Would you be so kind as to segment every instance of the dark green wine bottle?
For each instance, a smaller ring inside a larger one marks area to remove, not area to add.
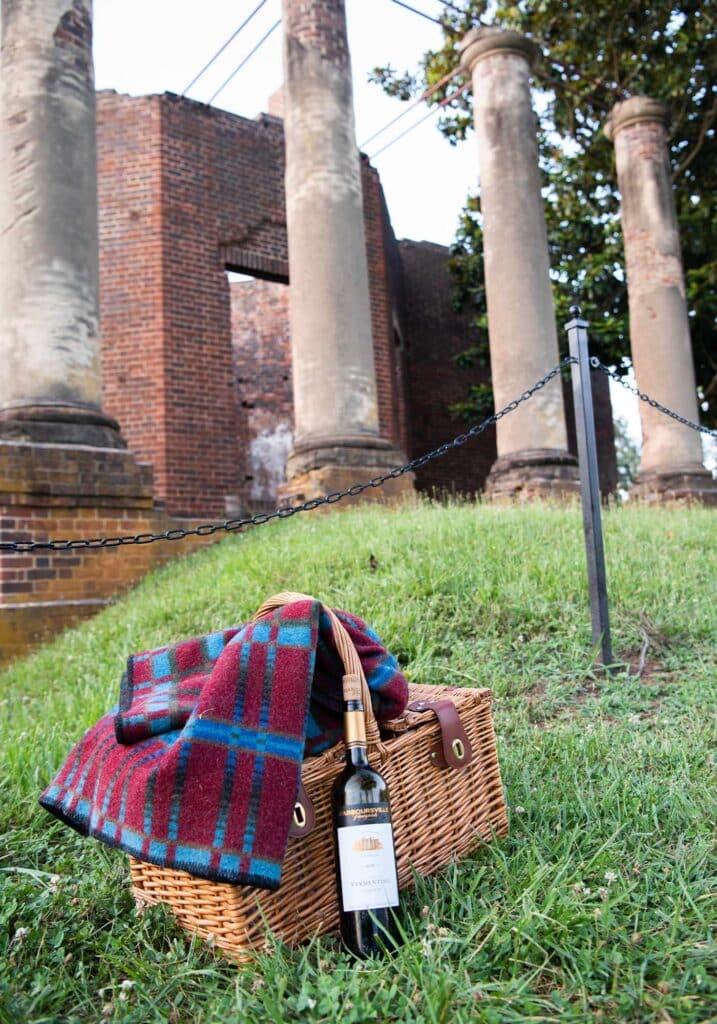
[[[369,766],[360,686],[355,691],[344,685],[344,695],[358,698],[344,700],[344,717],[346,737],[346,766],[334,784],[332,798],[341,936],[345,946],[358,957],[363,958],[393,950],[400,944],[396,915],[399,908],[399,888],[388,789],[383,777]]]

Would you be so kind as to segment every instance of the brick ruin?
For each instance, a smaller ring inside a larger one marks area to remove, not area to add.
[[[395,239],[377,171],[356,153],[351,78],[343,0],[283,0],[285,103],[251,120],[169,94],[137,98],[94,91],[90,7],[69,0],[11,5],[3,21],[0,78],[0,199],[2,204],[0,318],[0,540],[14,541],[160,532],[195,520],[220,520],[341,489],[433,448],[464,429],[449,411],[487,371],[462,369],[455,358],[471,344],[470,316],[454,311],[446,247]],[[558,360],[530,81],[536,45],[514,32],[482,26],[467,33],[460,46],[463,71],[471,77],[479,151],[492,386],[499,408],[515,398]],[[667,147],[668,110],[648,96],[617,103],[605,127],[615,146],[625,239],[632,351],[640,385],[694,421],[697,417],[687,309]],[[557,380],[481,437],[383,488],[378,498],[411,490],[522,499],[576,495],[578,477],[571,392]],[[0,555],[0,661],[96,609],[180,548],[164,545]],[[717,486],[701,463],[699,438],[642,406],[644,445],[636,494],[647,500],[717,500]],[[602,494],[616,491],[615,448],[607,377],[594,378]],[[658,217],[646,196],[660,196]]]
[[[64,0],[48,5],[19,5],[2,27],[0,187],[3,208],[0,343],[6,373],[0,377],[0,540],[7,542],[77,539],[79,547],[0,554],[0,661],[16,655],[69,623],[93,613],[154,566],[204,541],[126,546],[100,551],[80,546],[98,537],[145,535],[273,507],[278,500],[312,497],[363,480],[441,443],[463,428],[448,411],[478,377],[459,368],[455,357],[471,343],[468,317],[454,312],[447,249],[424,242],[396,242],[376,169],[356,153],[343,0],[285,1],[286,126],[275,106],[253,121],[169,94],[133,98],[94,91],[90,8]],[[496,455],[496,436],[491,433],[381,490],[377,498],[412,489],[473,494],[481,490]],[[607,490],[614,486],[614,453],[604,481]],[[228,271],[251,276],[230,282]]]
[[[291,362],[288,309],[289,282],[284,194],[283,126],[280,117],[263,113],[254,121],[172,95],[133,98],[112,93],[99,93],[97,122],[100,226],[100,286],[105,410],[117,419],[130,450],[154,468],[155,493],[172,516],[220,517],[274,507],[293,433]],[[395,240],[378,174],[364,157],[361,168],[380,435],[413,458],[463,429],[449,411],[482,372],[460,368],[454,358],[470,344],[468,317],[453,310],[448,248],[426,242]],[[423,492],[479,493],[495,458],[494,431],[421,469],[415,484]],[[607,493],[615,488],[614,452],[604,458],[603,485]],[[611,452],[609,397],[603,427],[606,454]],[[227,270],[251,276],[250,280],[229,281]]]
[[[109,92],[97,95],[97,123],[103,412],[118,422],[128,450],[7,440],[0,445],[0,523],[3,539],[20,540],[158,532],[197,519],[220,519],[275,506],[293,436],[288,260],[284,188],[283,124],[273,113],[250,120],[169,94],[134,98]],[[396,241],[377,171],[363,158],[361,168],[380,435],[413,458],[464,429],[448,410],[481,374],[460,368],[454,358],[470,344],[468,316],[454,312],[448,248],[428,242]],[[110,550],[0,555],[0,661],[24,652],[28,645],[102,608],[114,593],[181,551],[177,545],[159,544]],[[422,492],[475,494],[482,489],[496,454],[494,430],[419,470],[414,483]],[[603,489],[613,492],[616,478],[609,397],[605,389],[598,424],[603,433]],[[229,271],[252,277],[232,282]],[[202,541],[182,543],[184,552]]]

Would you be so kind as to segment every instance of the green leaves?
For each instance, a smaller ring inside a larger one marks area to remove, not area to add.
[[[499,2],[492,7],[492,23],[530,35],[543,49],[544,59],[535,69],[536,108],[540,113],[539,143],[545,186],[545,205],[558,325],[565,323],[568,306],[577,298],[590,324],[593,347],[602,360],[621,367],[621,357],[629,355],[626,283],[613,148],[602,131],[614,103],[631,95],[648,95],[667,103],[673,115],[669,143],[682,248],[697,382],[702,402],[702,421],[709,426],[717,425],[717,221],[717,18],[714,4],[691,0],[677,4],[663,0],[646,5],[639,0],[608,4],[601,0],[585,0],[578,6],[562,0]],[[459,304],[477,306],[476,331],[486,306],[482,287],[482,241],[477,199],[469,198],[458,230],[452,261]],[[466,0],[464,18],[452,11],[446,19],[445,44],[441,50],[424,54],[414,87],[434,81],[457,64],[457,45],[463,33],[485,16],[486,3]],[[470,127],[471,101],[469,90],[439,123],[440,131],[455,142],[464,139]],[[399,87],[389,78],[380,83],[387,89]]]

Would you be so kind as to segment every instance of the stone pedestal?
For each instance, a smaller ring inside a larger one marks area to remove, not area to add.
[[[290,318],[295,426],[295,444],[287,464],[285,496],[300,492],[308,498],[318,496],[316,491],[337,490],[346,469],[373,476],[406,460],[388,439],[380,438],[359,157],[355,137],[351,74],[343,0],[283,0],[285,76],[284,107],[286,154],[286,198],[290,285]],[[410,481],[403,477],[400,488],[410,488]]]
[[[499,456],[491,468],[486,487],[488,496],[494,499],[507,499],[525,501],[543,498],[561,500],[572,497],[577,493],[576,480],[576,457],[569,452],[561,449],[527,449],[505,456]]]
[[[504,407],[560,361],[550,281],[547,239],[540,187],[535,115],[531,106],[530,69],[539,52],[531,41],[514,32],[483,28],[468,32],[461,45],[461,65],[473,78],[475,126],[479,148],[481,209],[483,217],[484,257],[492,380],[496,410]],[[487,480],[487,494],[499,497],[552,497],[578,493],[576,461],[568,452],[561,382],[558,378],[497,424],[497,459]]]
[[[625,248],[632,356],[638,387],[664,405],[697,423],[699,417],[682,262],[667,143],[668,113],[666,106],[648,97],[636,96],[615,105],[604,128],[607,136],[614,142]],[[717,484],[703,467],[700,435],[642,402],[639,406],[642,424],[643,444],[639,475],[632,493],[637,497],[657,501],[681,499],[717,504]]]
[[[332,492],[345,490],[352,486],[385,474],[394,467],[406,461],[405,456],[395,450],[391,443],[378,438],[368,441],[363,437],[359,443],[351,439],[318,445],[314,442],[304,447],[295,445],[287,460],[287,483],[279,489],[280,500],[286,505],[321,497]],[[393,499],[413,490],[414,475],[409,473],[388,481],[379,488],[368,488],[355,498],[346,498],[341,501],[342,508],[353,501],[379,501]]]
[[[122,447],[117,423],[102,412],[99,326],[95,103],[91,43],[91,3],[74,3],[70,0],[1,0],[0,35],[0,326],[0,354],[4,368],[0,378],[0,437],[29,441]]]

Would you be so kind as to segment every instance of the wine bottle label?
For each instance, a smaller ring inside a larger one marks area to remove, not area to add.
[[[369,910],[398,906],[399,896],[392,828],[387,804],[344,808],[339,811],[337,835],[343,911]]]

